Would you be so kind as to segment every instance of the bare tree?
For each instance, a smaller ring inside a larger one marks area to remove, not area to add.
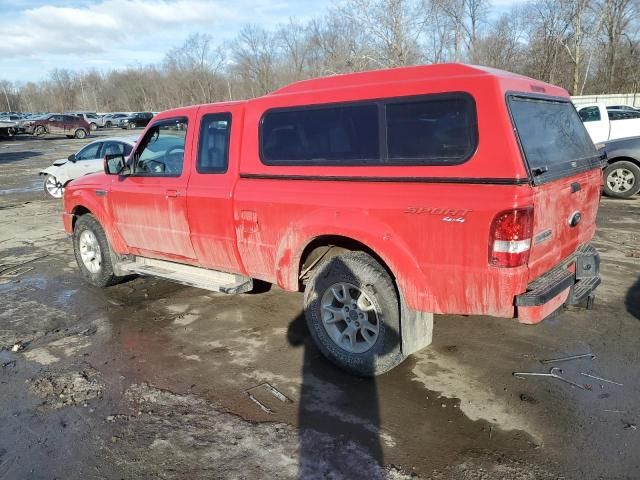
[[[418,43],[426,19],[417,2],[409,0],[349,0],[335,12],[352,22],[353,27],[367,33],[367,40],[371,50],[372,60],[380,67],[391,67],[415,64],[420,60],[420,49]]]
[[[197,33],[189,36],[183,45],[172,49],[165,55],[164,66],[168,74],[176,81],[176,85],[188,98],[188,103],[209,103],[221,98],[218,89],[220,82],[219,75],[223,68],[225,60],[224,50],[219,46],[215,46],[210,35]]]
[[[526,48],[523,42],[524,36],[522,25],[524,21],[523,10],[515,6],[510,12],[502,14],[491,27],[488,33],[479,39],[474,49],[474,61],[479,64],[510,71],[522,72],[525,61]]]
[[[276,80],[277,40],[275,35],[264,29],[254,25],[248,25],[242,29],[233,48],[233,54],[234,64],[231,66],[240,79],[248,83],[252,96],[263,95],[273,90],[277,84]]]

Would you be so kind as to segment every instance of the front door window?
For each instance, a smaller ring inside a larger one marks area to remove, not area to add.
[[[145,176],[178,176],[182,173],[187,122],[186,119],[175,119],[156,122],[146,133],[134,155],[133,162],[133,169],[134,175]]]

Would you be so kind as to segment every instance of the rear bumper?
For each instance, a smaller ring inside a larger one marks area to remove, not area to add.
[[[583,245],[577,249],[575,253],[561,264],[538,278],[528,285],[526,292],[515,297],[515,302],[518,320],[522,323],[533,324],[538,323],[564,305],[578,305],[589,299],[596,287],[600,284],[599,267],[600,262],[599,255],[594,247],[590,245]]]

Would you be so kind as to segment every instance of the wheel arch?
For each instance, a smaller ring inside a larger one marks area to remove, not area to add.
[[[80,217],[87,214],[92,214],[93,212],[86,207],[82,205],[78,205],[73,208],[71,212],[73,216],[72,219],[72,230],[75,230],[75,226],[78,219]]]
[[[364,243],[354,238],[341,235],[329,234],[320,235],[308,241],[300,253],[297,266],[298,278],[301,281],[301,275],[315,266],[321,260],[335,256],[348,251],[362,251],[368,254],[378,262],[388,272],[397,289],[397,284],[394,273],[385,260],[373,249]]]
[[[629,156],[621,155],[620,156],[616,156],[607,160],[607,165],[610,166],[614,165],[614,164],[622,161],[626,161],[630,162],[634,164],[640,168],[640,159]]]
[[[337,247],[338,251],[364,251],[378,261],[389,274],[401,296],[410,308],[421,310],[420,306],[424,301],[421,293],[424,289],[426,278],[417,261],[401,238],[395,235],[392,229],[373,218],[363,219],[363,225],[354,225],[350,228],[337,229],[334,217],[332,223],[314,224],[310,223],[293,225],[282,238],[276,252],[276,277],[278,285],[287,290],[299,291],[301,287],[300,274],[329,246]],[[359,221],[354,219],[353,224]]]
[[[73,230],[78,218],[84,215],[89,214],[93,215],[102,227],[113,250],[119,254],[129,254],[128,246],[115,227],[108,214],[101,205],[87,201],[83,201],[82,197],[79,198],[74,198],[74,206],[68,210],[72,215],[71,225]],[[77,194],[79,192],[73,192]]]

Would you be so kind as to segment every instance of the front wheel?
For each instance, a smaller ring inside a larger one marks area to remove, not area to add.
[[[98,287],[105,287],[113,285],[119,282],[121,278],[114,274],[110,247],[104,231],[99,223],[93,215],[89,214],[85,214],[77,220],[73,233],[73,241],[75,257],[80,270],[84,278],[91,284]]]
[[[107,121],[105,124],[106,129],[107,128],[111,128],[112,127],[112,123],[111,121]]]
[[[629,161],[617,161],[608,166],[604,171],[604,191],[606,195],[618,198],[629,198],[636,194],[640,191],[640,167]]]
[[[50,196],[54,198],[58,199],[62,198],[64,191],[64,187],[55,176],[51,175],[46,175],[44,182],[44,191]]]
[[[135,127],[136,126],[132,123],[128,123],[127,128],[130,129],[134,129]]]
[[[96,131],[97,129],[98,128],[96,123],[92,122],[91,124],[90,122],[90,130],[92,131]]]
[[[35,129],[34,134],[39,137],[45,135],[46,131],[44,127],[42,126],[37,126]]]
[[[401,350],[400,327],[400,309],[395,287],[388,273],[375,259],[363,252],[348,252],[328,259],[316,268],[305,288],[305,315],[311,335],[325,357],[341,368],[360,376],[375,376],[390,370],[401,363],[405,357]]]

